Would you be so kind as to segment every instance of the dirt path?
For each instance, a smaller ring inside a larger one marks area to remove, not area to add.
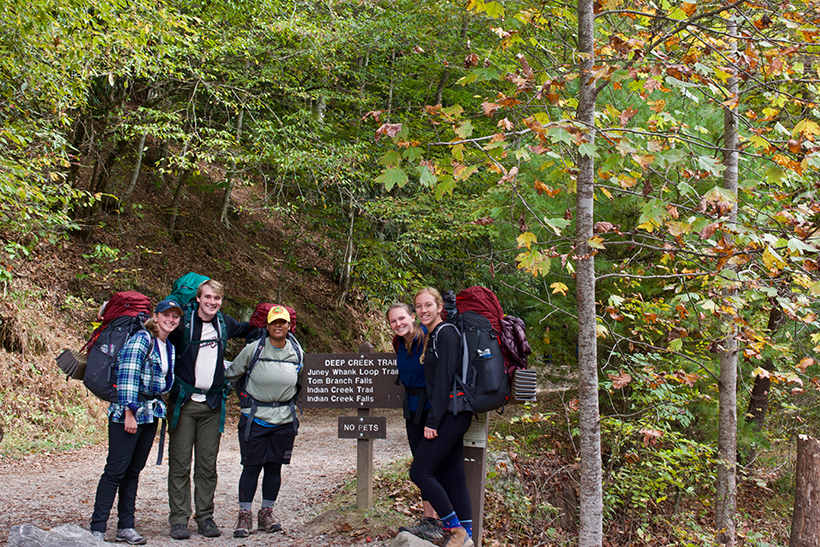
[[[151,545],[180,547],[217,546],[286,545],[301,546],[314,545],[333,546],[350,545],[341,539],[312,535],[302,525],[318,514],[327,500],[356,470],[356,440],[337,438],[337,416],[356,414],[351,410],[327,411],[306,410],[296,441],[292,463],[283,467],[282,487],[274,512],[286,532],[277,534],[254,534],[244,539],[233,539],[232,533],[237,511],[237,486],[241,468],[235,421],[229,421],[222,439],[218,464],[219,479],[215,502],[215,520],[224,533],[219,539],[205,539],[196,534],[193,519],[189,525],[192,535],[188,541],[175,541],[168,537],[167,461],[161,466],[154,466],[158,444],[156,440],[149,462],[141,475],[137,506],[137,528]],[[38,456],[0,465],[0,546],[7,545],[9,529],[16,524],[29,523],[46,530],[62,524],[77,524],[87,529],[93,506],[96,488],[105,463],[107,446],[103,444],[71,452]],[[378,466],[409,454],[400,410],[379,410],[374,414],[388,417],[387,439],[375,441],[374,457]],[[108,525],[107,539],[112,542],[116,524],[116,504]],[[261,501],[261,485],[253,505],[255,513]],[[383,543],[355,543],[361,547]]]

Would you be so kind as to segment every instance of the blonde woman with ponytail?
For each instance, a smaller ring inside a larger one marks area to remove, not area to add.
[[[466,481],[463,459],[463,438],[471,423],[473,414],[469,412],[460,412],[456,415],[447,411],[454,379],[461,363],[460,333],[454,325],[442,321],[444,303],[440,293],[435,288],[427,287],[420,290],[414,297],[415,310],[423,327],[427,330],[421,362],[424,368],[427,395],[431,404],[423,432],[424,437],[418,445],[410,471],[410,478],[420,488],[423,499],[428,500],[440,517],[446,537],[443,547],[472,547],[474,543],[471,538],[471,503]]]

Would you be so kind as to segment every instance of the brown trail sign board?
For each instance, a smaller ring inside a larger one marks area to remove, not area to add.
[[[401,384],[397,385],[398,373],[396,366],[396,355],[391,353],[382,354],[305,354],[304,361],[302,399],[302,406],[306,408],[401,408],[405,389]]]

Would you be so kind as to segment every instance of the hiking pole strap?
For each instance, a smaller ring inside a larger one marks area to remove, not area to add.
[[[418,397],[417,408],[414,418],[414,423],[418,425],[420,424],[421,420],[427,400],[426,390],[422,389]]]
[[[167,419],[161,419],[160,436],[159,444],[158,449],[158,455],[156,465],[161,465],[163,456],[164,449]]]

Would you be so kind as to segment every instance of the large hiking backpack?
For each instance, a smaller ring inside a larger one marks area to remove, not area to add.
[[[240,408],[250,408],[249,417],[245,433],[246,440],[249,439],[250,431],[255,415],[257,407],[266,407],[289,406],[293,416],[294,431],[298,430],[298,421],[295,410],[296,405],[299,403],[299,390],[297,386],[297,393],[289,401],[271,402],[260,402],[247,392],[247,388],[248,380],[253,370],[260,360],[261,354],[264,349],[266,342],[266,336],[263,336],[258,339],[245,374],[238,380],[234,386],[239,399]],[[297,359],[297,374],[302,369],[304,357],[304,351],[296,338],[292,333],[288,332],[287,338],[291,343],[296,353]]]
[[[171,294],[166,298],[180,303],[185,307],[195,300],[197,291],[201,283],[210,279],[209,277],[192,272],[190,272],[176,279],[173,285]]]
[[[128,291],[115,294],[102,310],[101,323],[82,350],[88,353],[83,378],[84,385],[97,397],[110,402],[117,402],[116,375],[116,365],[119,352],[130,338],[134,334],[143,328],[143,322],[150,317],[151,307],[150,298],[134,291]]]
[[[270,309],[278,304],[262,302],[257,305],[250,319],[250,325],[251,329],[246,337],[245,342],[247,344],[265,337],[267,334],[267,317]],[[297,312],[292,308],[288,306],[280,305],[287,310],[290,316],[290,324],[289,329],[290,333],[295,334],[296,330],[296,326]]]
[[[456,374],[448,410],[456,414],[463,411],[479,413],[502,409],[510,401],[510,380],[498,337],[501,327],[503,312],[496,296],[491,290],[483,287],[471,287],[459,293],[455,298],[455,307],[448,305],[449,297],[445,297],[445,305],[447,312],[445,327],[452,324],[459,331],[461,339],[462,360],[460,373]],[[434,341],[433,350],[436,350]]]

